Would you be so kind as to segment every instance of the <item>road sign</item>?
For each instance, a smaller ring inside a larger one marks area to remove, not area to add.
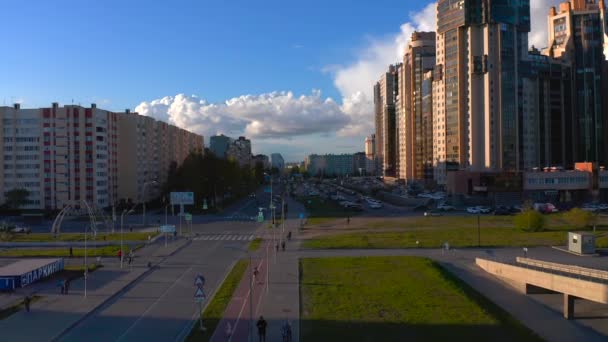
[[[271,193],[271,189],[268,187],[269,188],[265,188],[264,191],[266,193]]]
[[[188,221],[192,221],[192,215],[189,213],[187,213],[183,216],[185,216],[185,220]]]
[[[203,210],[207,210],[208,208],[207,201],[208,200],[204,199],[203,208]]]
[[[171,192],[170,195],[170,201],[172,205],[193,205],[194,203],[194,196],[193,192]]]
[[[194,295],[195,300],[199,302],[203,301],[206,297],[205,293],[204,293],[203,289],[199,288],[198,287]]]
[[[194,283],[198,288],[202,288],[204,286],[205,282],[205,278],[201,275],[197,275],[197,276]]]
[[[177,230],[176,229],[174,225],[163,225],[159,227],[161,228],[160,229],[161,233],[173,233]]]
[[[299,216],[300,219],[304,219],[305,217],[304,213],[300,213]]]
[[[260,211],[257,218],[257,222],[263,222],[264,220],[264,216],[262,211]]]

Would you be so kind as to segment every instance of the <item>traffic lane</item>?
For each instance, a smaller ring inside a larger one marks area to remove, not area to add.
[[[125,340],[144,339],[158,341],[174,340],[191,322],[197,307],[193,297],[195,291],[194,280],[197,274],[203,274],[207,280],[205,290],[209,293],[217,288],[233,262],[242,256],[242,252],[225,248],[226,241],[196,241],[173,256],[147,277],[140,281],[117,298],[103,307],[96,313],[82,322],[63,339],[67,341],[92,340],[106,341],[111,340]],[[231,245],[238,245],[244,248],[246,243],[231,242]]]

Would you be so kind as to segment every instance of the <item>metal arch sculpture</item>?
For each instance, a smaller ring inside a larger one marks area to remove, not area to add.
[[[70,209],[74,209],[74,204],[68,204],[61,210],[55,219],[51,228],[51,233],[56,237],[60,232],[60,227],[62,223],[64,218]],[[90,224],[92,230],[96,231],[95,220],[94,212],[86,200],[80,200],[75,203],[82,203],[86,209],[89,216]]]

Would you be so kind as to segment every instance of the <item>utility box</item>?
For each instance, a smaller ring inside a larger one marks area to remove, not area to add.
[[[580,254],[595,254],[595,235],[591,233],[585,232],[568,232],[568,250],[575,253]]]

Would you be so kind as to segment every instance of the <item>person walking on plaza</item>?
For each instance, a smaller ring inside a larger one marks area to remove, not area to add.
[[[30,299],[29,295],[26,295],[23,301],[26,311],[26,312],[30,312],[30,307],[31,297]]]
[[[259,342],[265,342],[266,340],[266,331],[267,323],[261,315],[257,323],[258,332],[259,338]]]
[[[281,244],[283,252],[284,250],[285,252],[285,241],[282,241]]]
[[[132,262],[134,257],[134,253],[131,249],[128,255],[128,263],[130,266]]]
[[[64,294],[68,294],[70,284],[70,280],[68,279],[67,278],[64,282]]]
[[[282,327],[281,330],[283,341],[284,342],[291,342],[292,340],[292,332],[291,323],[287,319],[285,323]]]
[[[122,259],[122,249],[120,249],[117,254],[118,258],[119,263]]]

